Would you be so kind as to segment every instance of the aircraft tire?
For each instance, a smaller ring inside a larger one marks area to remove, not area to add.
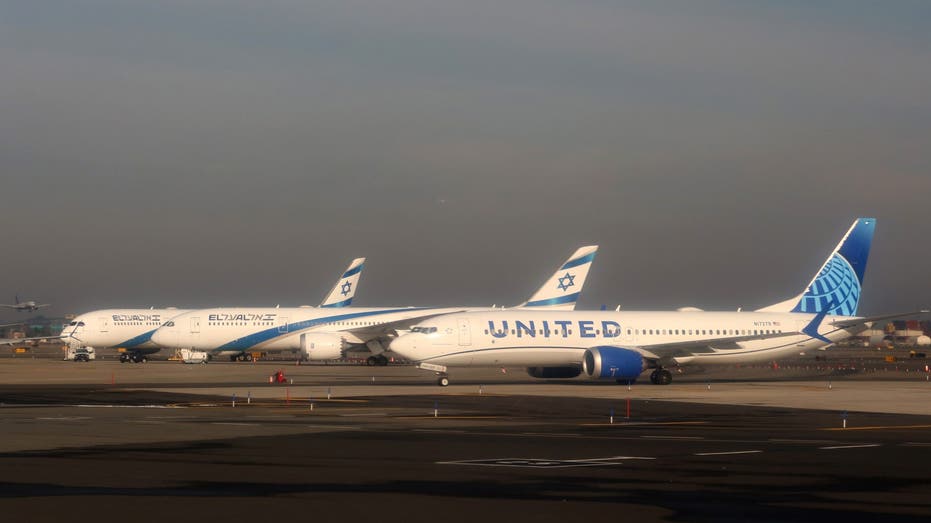
[[[437,383],[439,386],[443,387],[447,387],[449,384],[449,378],[445,376],[441,376],[443,377],[438,378]]]

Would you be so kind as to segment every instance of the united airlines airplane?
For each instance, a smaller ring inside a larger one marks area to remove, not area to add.
[[[438,308],[397,307],[393,308],[353,308],[337,312],[323,308],[220,308],[190,311],[167,322],[154,333],[151,340],[161,347],[205,351],[215,354],[243,355],[255,351],[299,351],[303,358],[311,360],[328,360],[341,358],[348,347],[366,345],[372,353],[368,364],[387,365],[384,345],[398,333],[431,316],[471,310],[467,307]],[[519,310],[573,310],[596,254],[597,246],[587,246],[577,250],[529,300],[518,306]]]
[[[158,309],[110,309],[94,311],[77,316],[63,331],[61,337],[73,348],[86,347],[123,349],[120,355],[120,362],[143,363],[147,361],[147,356],[158,351],[162,348],[152,342],[152,336],[159,327],[177,316],[190,312],[190,309],[178,309],[174,308]],[[358,258],[352,261],[320,306],[324,308],[336,308],[351,305],[364,264],[365,258]],[[251,355],[240,353],[236,358],[243,361],[251,359]]]
[[[855,222],[803,292],[792,299],[752,312],[706,312],[691,308],[670,312],[583,311],[567,312],[540,312],[521,310],[469,312],[435,317],[423,322],[392,342],[389,349],[417,363],[419,367],[437,373],[439,386],[449,385],[448,366],[525,366],[530,376],[538,378],[571,378],[581,375],[593,379],[609,379],[624,383],[634,380],[645,370],[651,370],[650,379],[653,384],[669,384],[672,379],[668,366],[692,363],[729,363],[761,361],[821,348],[865,330],[871,322],[905,315],[891,315],[868,318],[856,317],[862,284],[875,225],[875,218],[859,218]]]

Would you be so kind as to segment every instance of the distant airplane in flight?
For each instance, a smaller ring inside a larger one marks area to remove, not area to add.
[[[20,301],[19,295],[15,295],[15,304],[0,304],[0,307],[12,309],[19,311],[30,312],[34,312],[42,308],[49,307],[51,304],[37,304],[34,300],[24,301]]]

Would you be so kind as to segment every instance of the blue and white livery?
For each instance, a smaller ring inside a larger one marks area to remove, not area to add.
[[[644,370],[652,369],[651,382],[668,385],[673,377],[666,366],[694,363],[733,363],[771,360],[786,355],[822,348],[866,329],[871,322],[904,315],[895,315],[861,318],[855,316],[875,222],[871,217],[857,220],[802,294],[791,300],[754,312],[705,312],[693,308],[673,312],[538,311],[518,310],[469,312],[431,318],[392,342],[391,350],[438,374],[440,385],[448,385],[447,366],[525,366],[531,376],[539,378],[565,378],[583,375],[593,379],[610,379],[625,383],[635,380]]]
[[[293,351],[310,360],[328,360],[341,358],[349,347],[365,345],[373,355],[367,361],[373,365],[385,365],[388,361],[384,355],[386,343],[419,322],[434,316],[470,310],[495,310],[491,308],[452,307],[448,308],[397,307],[358,308],[350,307],[337,310],[322,308],[220,308],[192,311],[166,322],[153,336],[153,341],[163,347],[236,355],[270,351]],[[573,309],[586,279],[598,246],[588,246],[577,250],[528,301],[518,306],[517,310],[530,310],[540,308]]]
[[[801,312],[816,313],[825,311],[831,315],[854,316],[857,312],[864,278],[876,222],[874,218],[860,218],[856,220],[803,292],[798,296],[759,310],[761,312]]]
[[[587,246],[579,249],[564,263],[555,272],[528,301],[518,306],[522,308],[531,308],[553,310],[573,310],[577,302],[597,252],[598,246]]]
[[[190,312],[192,309],[178,309],[170,307],[159,309],[109,309],[93,311],[78,316],[63,329],[61,336],[70,347],[75,349],[86,347],[120,349],[120,362],[141,363],[147,361],[147,356],[158,351],[162,348],[152,341],[153,335],[160,326],[178,316]],[[365,258],[356,258],[349,266],[320,307],[338,307],[349,304],[353,298]],[[347,290],[347,295],[340,295],[343,288]],[[337,299],[334,295],[342,297]]]
[[[365,258],[356,258],[351,262],[349,266],[334,286],[328,295],[320,305],[320,307],[331,308],[346,307],[350,306],[356,292],[357,285],[361,277],[362,271],[364,266]]]

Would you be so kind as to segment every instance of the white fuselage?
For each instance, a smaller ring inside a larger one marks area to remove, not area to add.
[[[439,314],[457,312],[464,309],[430,309],[409,307],[393,308],[326,308],[300,307],[296,308],[217,308],[192,311],[178,316],[158,329],[151,339],[162,348],[174,348],[216,352],[241,352],[249,350],[277,351],[301,349],[301,334],[309,332],[329,332],[340,333],[347,343],[365,343],[369,338],[359,336],[358,331],[370,330],[375,332],[380,325],[402,321],[413,318],[421,318],[428,314]]]
[[[801,313],[722,312],[643,312],[575,311],[549,312],[503,310],[480,313],[463,313],[434,318],[423,322],[411,333],[403,335],[391,343],[390,350],[415,362],[449,366],[559,366],[580,364],[584,351],[589,348],[606,346],[628,348],[639,351],[646,357],[678,363],[728,363],[764,361],[803,351],[823,348],[830,344],[800,333],[816,315]],[[818,332],[833,342],[855,335],[856,331],[831,327],[829,322],[842,317],[826,317]],[[677,355],[674,347],[678,344],[685,345],[694,340],[706,340],[708,346],[697,351],[693,347]],[[716,346],[714,340],[756,335],[771,337],[739,342],[723,342]],[[657,347],[657,354],[652,354],[649,347]]]
[[[94,311],[78,316],[63,329],[61,334],[65,342],[73,346],[104,348],[149,349],[158,350],[158,346],[151,341],[151,337],[158,328],[169,319],[190,311],[180,309],[168,308],[166,309],[111,309]]]

